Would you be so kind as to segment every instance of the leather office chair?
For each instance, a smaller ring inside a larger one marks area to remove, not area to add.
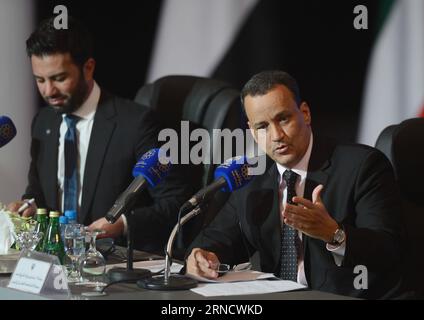
[[[395,174],[401,193],[403,201],[403,210],[402,215],[404,227],[404,235],[403,250],[404,254],[402,267],[404,276],[404,289],[408,291],[413,291],[423,298],[424,291],[424,189],[423,185],[424,181],[424,118],[416,118],[406,120],[396,125],[392,125],[383,130],[379,136],[375,146],[384,153],[390,160],[393,166]]]
[[[192,76],[174,75],[170,75],[161,78],[150,84],[145,85],[138,91],[134,100],[139,103],[150,107],[156,111],[164,128],[174,128],[179,134],[180,130],[180,121],[184,120],[189,121],[191,131],[197,128],[203,128],[208,130],[212,138],[212,129],[222,129],[226,128],[233,130],[241,127],[241,117],[242,113],[239,98],[240,93],[228,84],[224,82],[212,79]],[[213,173],[216,166],[206,164],[202,169],[201,185],[204,186],[213,180]]]
[[[189,121],[190,132],[198,128],[208,129],[211,138],[213,129],[222,129],[227,128],[231,130],[242,127],[242,112],[240,100],[240,93],[229,84],[218,80],[193,76],[175,75],[169,75],[161,78],[149,84],[144,85],[137,93],[134,100],[139,103],[155,110],[163,128],[174,128],[178,134],[181,130],[180,121],[184,120]],[[188,246],[203,226],[209,223],[228,198],[227,194],[218,193],[204,214],[195,218],[184,226],[184,245]],[[213,154],[217,152],[217,146],[211,142],[210,164],[192,165],[183,165],[183,169],[187,178],[197,191],[213,181],[213,176],[216,165],[212,161]],[[192,141],[190,148],[197,143]],[[221,158],[220,164],[226,159]]]

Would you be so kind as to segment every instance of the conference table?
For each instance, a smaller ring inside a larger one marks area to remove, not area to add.
[[[350,300],[354,298],[324,292],[306,289],[286,292],[280,292],[263,294],[241,295],[206,297],[189,290],[164,291],[143,289],[132,283],[118,283],[105,288],[106,295],[102,296],[82,296],[81,293],[87,290],[80,286],[70,285],[71,296],[67,299],[76,300],[158,300],[162,301],[189,300],[203,301],[212,300],[221,300],[228,301],[233,300],[244,301],[285,300]],[[48,298],[11,289],[6,288],[10,275],[0,275],[0,300],[43,300]],[[113,263],[122,262],[125,255],[125,248],[117,247],[117,249],[108,259],[108,263]],[[144,252],[136,251],[134,254],[134,261],[159,259],[163,257],[156,255],[152,255]],[[270,280],[261,280],[265,282]]]

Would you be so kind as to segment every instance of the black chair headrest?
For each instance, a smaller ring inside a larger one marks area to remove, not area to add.
[[[424,118],[412,118],[404,121],[397,125],[390,126],[383,130],[379,136],[376,143],[376,147],[384,153],[390,160],[394,168],[395,174],[403,196],[412,201],[418,204],[424,204],[424,151]]]
[[[186,120],[203,127],[205,115],[210,104],[221,92],[232,89],[229,84],[218,80],[193,76],[177,75],[170,75],[158,79],[151,84],[145,85],[138,91],[134,100],[139,103],[150,107],[163,116],[164,124],[170,127],[174,127],[181,119]],[[238,100],[238,93],[236,93],[237,98]]]

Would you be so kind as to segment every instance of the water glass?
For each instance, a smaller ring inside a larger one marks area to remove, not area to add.
[[[43,237],[43,232],[37,232],[34,230],[30,231],[24,231],[20,232],[17,234],[16,243],[18,249],[21,250],[28,250],[33,251],[36,247],[39,242]]]
[[[82,280],[84,285],[93,287],[97,290],[101,290],[106,284],[105,274],[106,270],[106,261],[103,256],[96,248],[96,236],[104,232],[100,230],[94,230],[92,231],[86,231],[88,236],[90,237],[90,246],[87,252],[81,257],[80,264],[80,272]]]
[[[68,282],[79,282],[81,277],[79,269],[79,260],[81,256],[85,253],[85,230],[83,225],[79,224],[70,224],[66,225],[64,235],[65,239],[64,244],[66,256],[68,257],[70,262],[67,266],[68,274]]]

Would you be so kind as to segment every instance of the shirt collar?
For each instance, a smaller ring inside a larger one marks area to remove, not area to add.
[[[75,115],[81,118],[86,120],[90,120],[93,119],[100,99],[101,90],[100,89],[96,82],[94,80],[94,84],[92,89],[88,97],[77,111],[73,113]]]
[[[301,176],[301,179],[305,179],[307,174],[308,166],[311,154],[313,142],[313,136],[311,131],[311,133],[308,147],[306,152],[302,158],[291,170]],[[275,164],[277,164],[277,168],[280,175],[281,178],[283,174],[288,168],[278,163]]]

